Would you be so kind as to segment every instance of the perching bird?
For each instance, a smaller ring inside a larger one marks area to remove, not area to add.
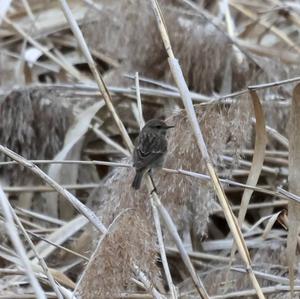
[[[161,168],[163,165],[167,151],[167,144],[166,133],[169,128],[173,128],[175,126],[168,126],[164,121],[156,119],[152,119],[147,122],[141,131],[138,137],[137,142],[133,154],[133,166],[135,167],[136,173],[135,177],[133,181],[132,186],[136,190],[140,188],[143,176],[147,172],[153,168]]]

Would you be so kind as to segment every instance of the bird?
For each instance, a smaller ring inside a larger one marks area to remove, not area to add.
[[[167,141],[166,136],[167,130],[174,127],[174,126],[167,125],[164,121],[157,119],[151,119],[145,124],[140,133],[137,140],[133,153],[133,166],[136,172],[134,179],[132,183],[132,187],[136,190],[140,188],[144,174],[154,168],[160,168],[163,166],[165,158],[167,151]]]

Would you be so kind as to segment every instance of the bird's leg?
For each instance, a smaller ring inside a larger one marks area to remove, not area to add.
[[[152,175],[152,170],[150,169],[149,168],[148,173],[150,178],[153,186],[154,187],[150,194],[152,195],[155,191],[157,193],[156,185],[155,185]]]

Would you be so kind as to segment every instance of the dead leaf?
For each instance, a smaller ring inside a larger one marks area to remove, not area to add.
[[[246,184],[255,187],[257,183],[262,170],[265,155],[265,151],[267,142],[267,137],[265,123],[265,119],[262,107],[258,96],[257,95],[256,91],[250,91],[250,93],[253,104],[255,116],[255,133],[256,131],[255,144],[253,158],[248,178]],[[240,227],[241,227],[244,220],[251,197],[254,191],[250,189],[245,189],[242,197],[241,206],[238,217],[238,223]],[[233,257],[236,251],[236,246],[234,245],[231,252],[231,262],[233,259]]]
[[[246,184],[255,187],[258,181],[263,165],[265,155],[265,151],[267,142],[267,137],[265,125],[265,119],[262,107],[258,96],[257,95],[256,91],[251,91],[250,93],[253,104],[256,121],[255,124],[255,133],[256,131],[255,144],[253,158],[251,166],[250,171]],[[245,189],[242,197],[241,206],[238,217],[238,221],[240,228],[244,220],[247,210],[249,202],[254,191],[250,189]]]

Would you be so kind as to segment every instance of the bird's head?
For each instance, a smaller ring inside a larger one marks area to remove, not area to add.
[[[162,135],[165,135],[168,129],[175,127],[176,126],[167,125],[164,121],[157,119],[151,119],[145,124],[144,128],[146,128],[154,131],[157,132]]]

